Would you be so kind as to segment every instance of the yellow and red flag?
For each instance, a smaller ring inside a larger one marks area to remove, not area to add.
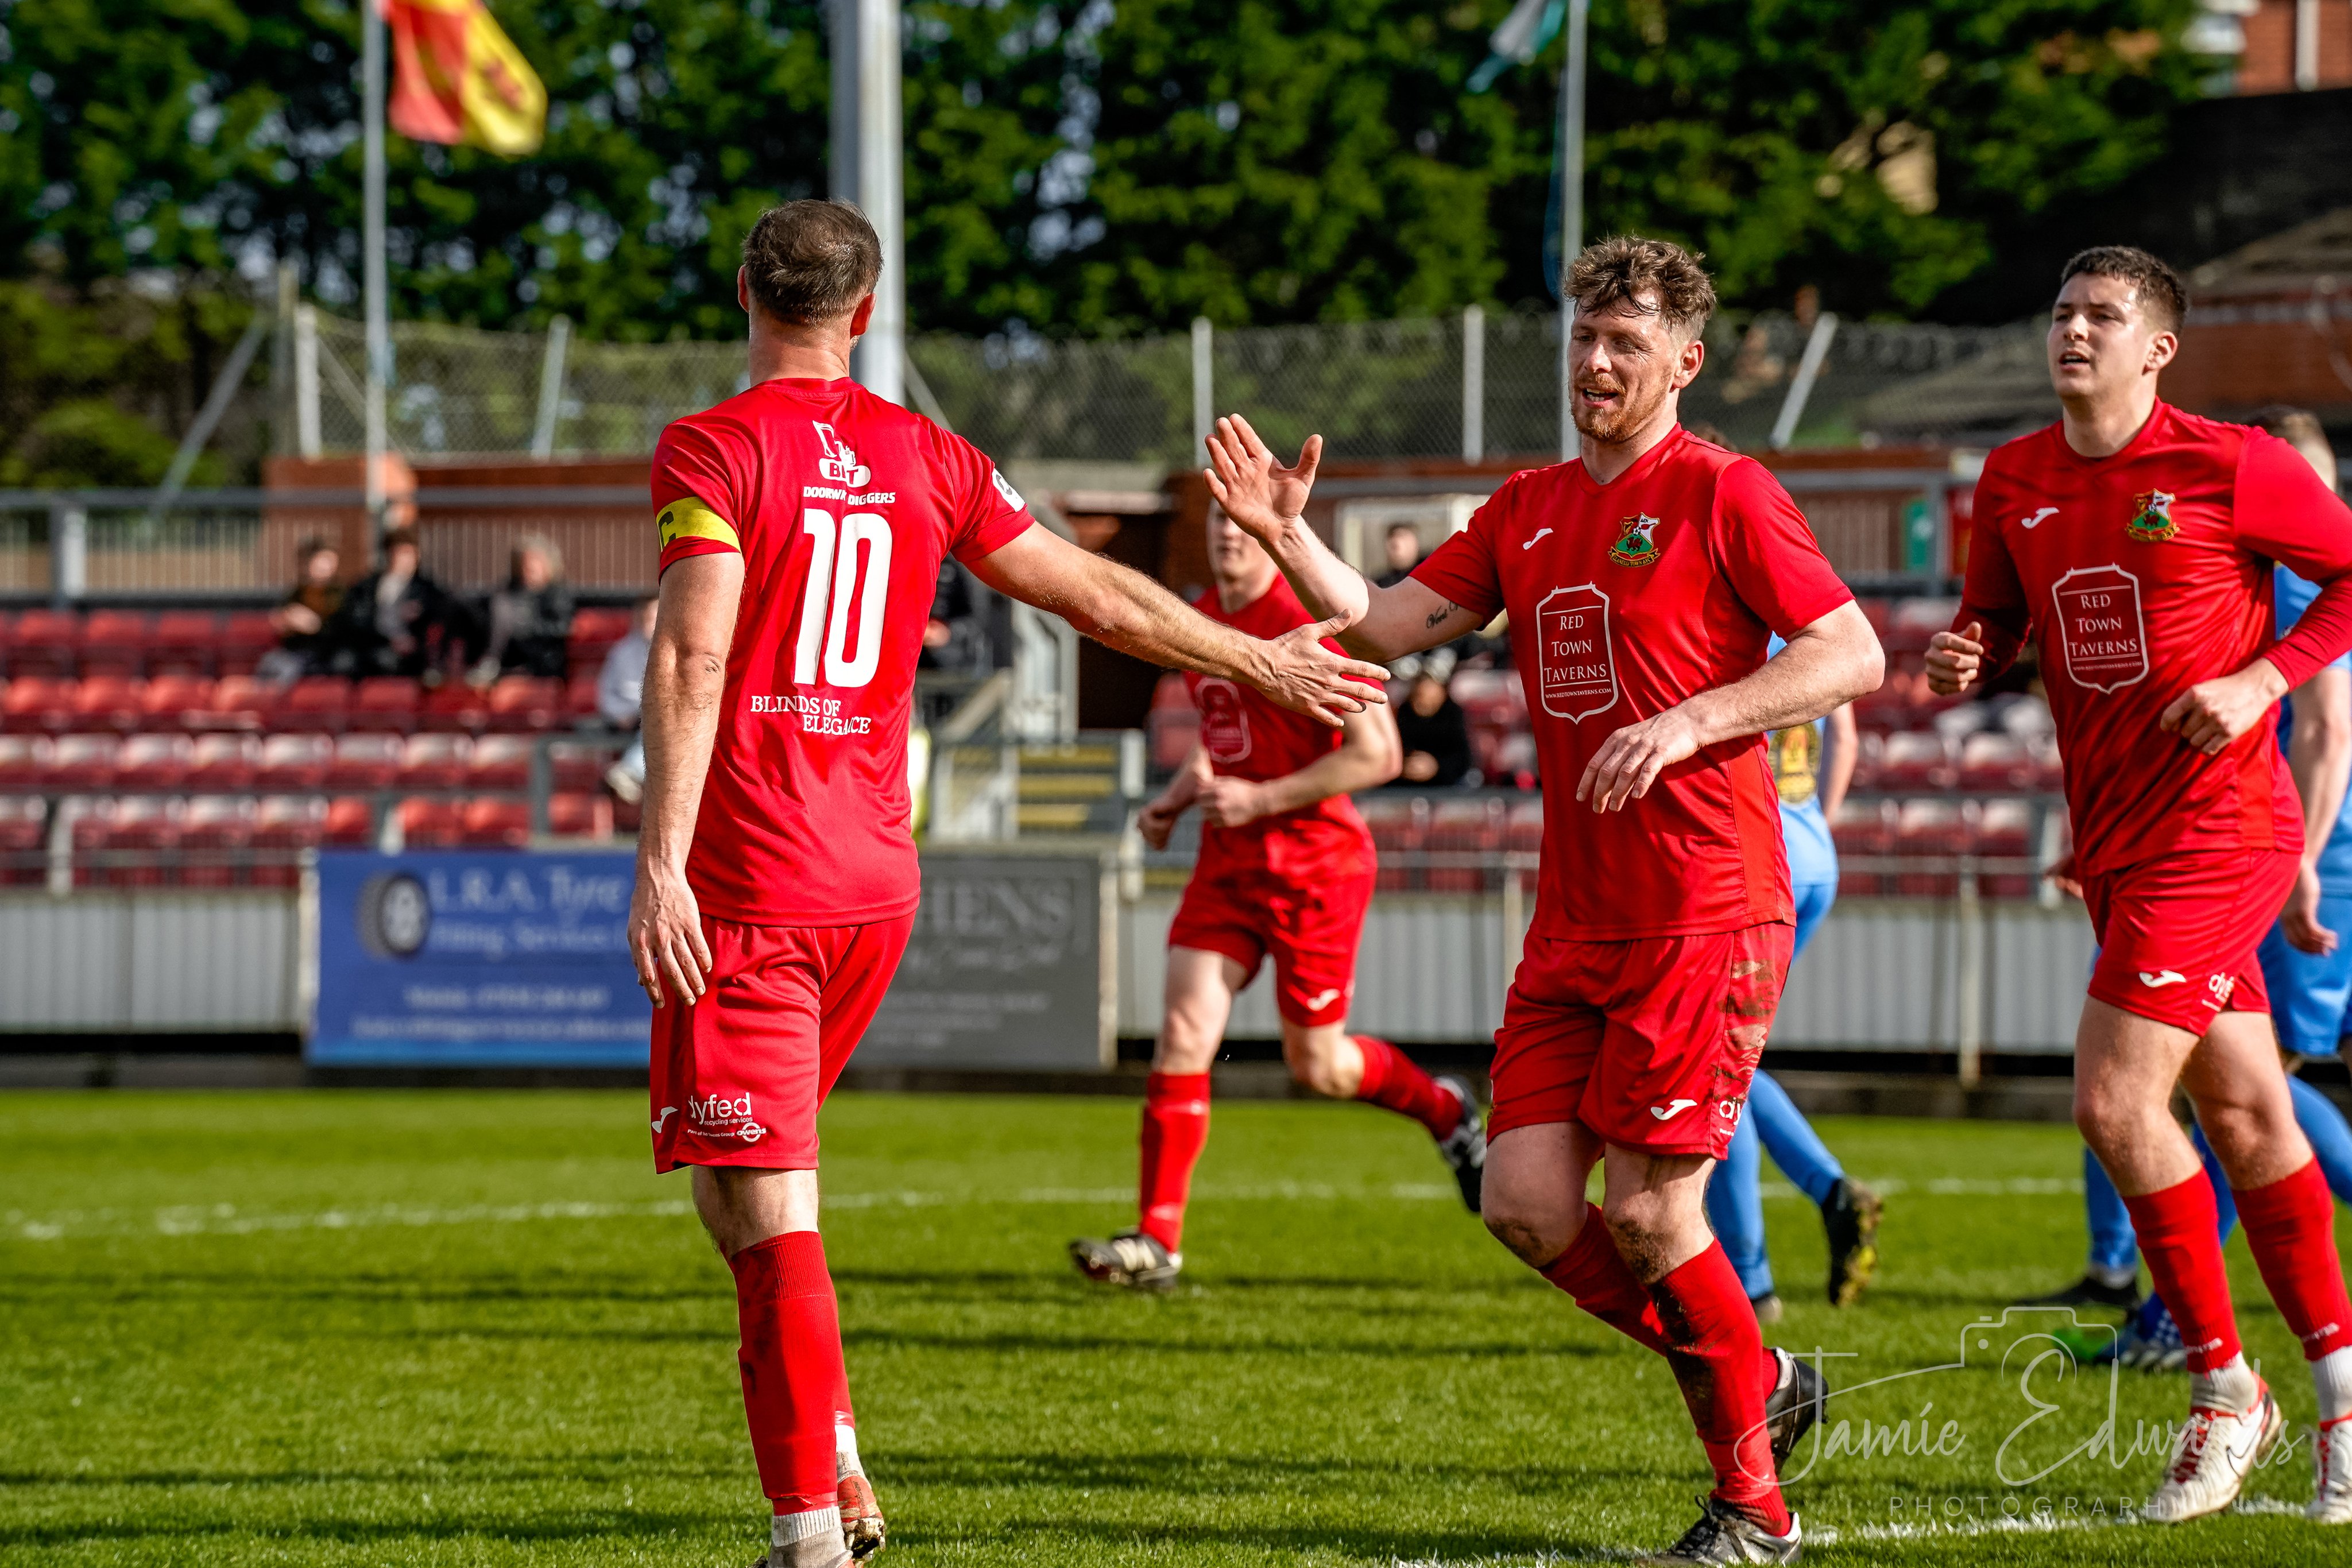
[[[509,158],[535,152],[544,140],[547,98],[544,85],[480,0],[381,0],[393,47],[394,78],[387,108],[390,128],[415,141],[478,146]]]

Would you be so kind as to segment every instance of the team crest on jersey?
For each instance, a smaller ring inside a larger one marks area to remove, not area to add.
[[[1608,551],[1609,558],[1617,564],[1629,567],[1647,566],[1658,559],[1660,551],[1653,533],[1661,520],[1643,513],[1621,519],[1620,537]]]
[[[2134,497],[2135,514],[2126,526],[2127,532],[2133,538],[2145,542],[2158,542],[2171,538],[2179,532],[2179,525],[2171,516],[2171,508],[2177,498],[2173,494],[2153,490]]]
[[[852,489],[863,489],[871,482],[871,467],[858,464],[856,453],[841,441],[834,427],[824,422],[812,422],[825,455],[819,462],[818,467],[821,477]]]

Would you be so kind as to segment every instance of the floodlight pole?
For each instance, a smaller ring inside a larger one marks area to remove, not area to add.
[[[882,266],[872,321],[853,355],[852,374],[863,386],[888,401],[904,404],[906,335],[900,19],[900,0],[832,0],[831,188],[834,197],[859,204],[874,226],[881,246]]]
[[[390,370],[386,252],[385,89],[384,26],[377,0],[362,0],[363,162],[362,260],[365,352],[364,397],[364,502],[372,548],[379,540],[385,520],[385,492],[383,465],[387,444],[385,399]]]
[[[1559,370],[1559,449],[1562,462],[1577,456],[1580,448],[1574,421],[1570,359],[1575,303],[1566,288],[1566,276],[1582,245],[1582,208],[1583,144],[1586,115],[1587,31],[1590,0],[1568,0],[1565,27],[1566,42],[1560,96],[1559,165],[1561,225],[1558,285],[1560,305]]]

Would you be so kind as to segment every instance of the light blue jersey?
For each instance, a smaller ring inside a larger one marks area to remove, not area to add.
[[[2340,812],[2317,864],[2325,897],[2352,897],[2352,797],[2347,797],[2347,809]],[[2284,636],[2316,597],[2319,587],[2278,566],[2274,570],[2276,635]],[[2287,744],[2292,724],[2292,701],[2281,703],[2279,736],[2283,750]],[[2352,654],[2347,654],[2327,667],[2336,669],[2352,669]]]

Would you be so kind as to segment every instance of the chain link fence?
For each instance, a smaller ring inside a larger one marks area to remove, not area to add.
[[[1242,410],[1282,447],[1319,430],[1335,457],[1377,459],[1491,454],[1542,456],[1559,449],[1559,318],[1528,314],[1249,329],[1209,334],[1207,400],[1216,411]],[[2037,328],[1966,329],[1726,314],[1708,327],[1708,365],[1683,400],[1686,423],[1711,424],[1742,448],[1941,442],[1981,445],[2055,417]],[[741,343],[595,344],[560,335],[494,333],[430,323],[395,324],[389,414],[392,443],[409,456],[529,453],[643,455],[670,420],[722,401],[746,385]],[[1192,459],[1198,361],[1190,334],[1091,341],[928,335],[911,341],[911,399],[997,458],[1182,464]],[[280,450],[292,450],[306,427],[324,450],[355,450],[362,443],[362,336],[358,323],[314,312],[317,373],[281,390]]]

